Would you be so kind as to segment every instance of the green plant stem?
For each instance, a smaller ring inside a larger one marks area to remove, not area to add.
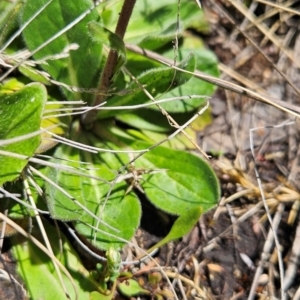
[[[107,60],[101,76],[99,84],[97,90],[97,95],[93,104],[94,108],[104,102],[110,86],[112,82],[111,80],[114,74],[115,69],[118,59],[118,52],[112,49],[109,52]],[[116,29],[115,34],[117,35],[123,40],[130,18],[135,4],[136,0],[125,0],[121,10]],[[97,114],[97,110],[92,110],[83,115],[82,122],[86,127],[92,127],[93,122],[96,120]]]

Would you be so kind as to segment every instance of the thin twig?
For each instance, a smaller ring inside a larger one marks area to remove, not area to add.
[[[297,268],[300,263],[300,246],[299,248],[300,242],[300,219],[299,219],[296,231],[295,237],[293,243],[292,248],[287,267],[284,280],[283,283],[283,290],[286,291],[289,289],[293,282],[297,274]]]
[[[282,203],[278,207],[277,212],[274,218],[274,222],[272,219],[269,208],[266,201],[265,195],[259,173],[256,166],[255,154],[254,150],[253,141],[253,132],[258,128],[250,128],[250,147],[253,161],[255,165],[254,166],[255,175],[257,180],[258,185],[261,195],[263,204],[267,215],[271,230],[269,232],[268,237],[274,239],[277,251],[280,278],[281,286],[281,299],[284,300],[286,296],[283,287],[284,269],[281,250],[280,245],[276,231],[280,221],[279,216],[281,217],[282,210],[284,206]],[[264,250],[262,257],[260,265],[256,272],[255,279],[253,282],[248,298],[248,300],[254,299],[254,295],[257,283],[258,277],[262,271],[262,267],[263,261],[267,259]],[[276,127],[280,127],[285,126],[290,124],[285,122],[275,126],[266,126],[271,128]],[[272,232],[272,238],[270,235]],[[265,246],[266,248],[266,243]]]

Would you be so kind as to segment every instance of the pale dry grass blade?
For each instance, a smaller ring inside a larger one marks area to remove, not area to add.
[[[264,35],[277,47],[283,51],[287,57],[294,61],[294,57],[293,53],[290,48],[283,47],[282,42],[276,35],[270,32],[268,27],[263,23],[261,21],[260,23],[256,22],[256,18],[255,17],[247,8],[243,3],[235,0],[229,0],[230,3],[247,18],[253,23],[255,23],[257,28],[261,31],[263,35]],[[295,62],[295,63],[299,68],[300,66],[300,62]]]
[[[263,273],[263,269],[264,265],[268,263],[273,247],[274,239],[275,241],[278,253],[280,253],[281,249],[280,249],[276,231],[277,231],[279,224],[281,220],[283,211],[284,209],[284,205],[280,204],[275,215],[273,221],[269,213],[267,208],[267,213],[271,227],[268,233],[268,235],[262,252],[260,261],[255,273],[254,279],[253,279],[251,288],[247,299],[249,300],[253,300],[255,298],[256,290],[258,283],[259,278],[262,273]],[[281,299],[284,300],[285,298],[285,293],[282,287],[281,290]],[[279,261],[281,258],[281,263],[282,265],[282,261],[281,254],[278,255]],[[283,277],[283,274],[281,273],[281,277]],[[283,270],[280,271],[282,272]]]
[[[232,17],[226,12],[222,8],[222,13],[225,14],[227,19],[233,24],[235,24],[237,30],[256,48],[263,56],[268,62],[286,81],[294,90],[300,96],[300,91],[296,85],[284,74],[260,48],[247,33],[240,29],[235,23]],[[257,28],[269,39],[290,59],[294,62],[294,53],[288,48],[284,46],[284,42],[282,41],[279,42],[277,36],[270,33],[270,30],[262,23],[257,24]],[[256,21],[255,20],[253,14],[240,2],[234,0],[229,1],[246,17],[252,22]],[[300,68],[300,63],[296,62],[294,63]]]
[[[4,197],[9,198],[15,201],[25,207],[31,210],[36,211],[42,214],[49,214],[49,212],[48,211],[44,211],[36,208],[25,202],[18,198],[16,195],[12,194],[1,187],[0,188],[0,192],[3,194],[0,194],[2,199]]]
[[[272,219],[269,208],[267,203],[261,179],[258,171],[256,165],[254,146],[253,139],[253,132],[259,128],[251,128],[249,132],[250,132],[250,146],[252,157],[254,164],[254,169],[258,186],[260,190],[262,200],[268,219],[270,226],[270,230],[262,254],[260,263],[256,271],[255,275],[248,298],[248,300],[253,300],[255,295],[255,291],[257,286],[259,277],[262,273],[264,263],[268,260],[272,245],[274,239],[275,242],[277,253],[279,269],[281,288],[281,299],[286,299],[286,296],[284,286],[284,266],[281,252],[282,250],[278,239],[277,232],[282,213],[284,208],[284,204],[280,203],[277,210],[273,221]],[[287,121],[281,124],[272,126],[266,126],[263,128],[278,128],[294,124],[294,120],[293,122]]]
[[[275,15],[282,9],[282,10],[289,9],[288,7],[292,6],[296,1],[297,0],[289,0],[279,5],[278,4],[278,8],[270,9],[266,11],[265,12],[265,13],[260,16],[256,17],[256,18],[255,22],[249,23],[245,30],[248,30],[257,24],[261,23],[266,20]],[[261,1],[257,0],[256,2],[260,2]],[[294,12],[296,11],[294,10],[290,9]],[[277,7],[277,4],[275,4],[276,5]],[[270,3],[269,1],[268,3]],[[274,5],[273,7],[275,7]]]
[[[299,248],[300,242],[300,219],[299,219],[292,247],[291,252],[287,266],[284,278],[283,285],[283,289],[286,293],[288,289],[289,289],[293,282],[297,274],[297,267],[299,266],[300,262],[300,246]]]
[[[282,3],[278,4],[270,1],[260,0],[254,0],[257,2],[265,4],[269,6],[274,7],[278,9],[278,11],[285,11],[290,13],[294,15],[299,15],[300,17],[300,12],[294,9],[290,8],[288,8],[289,5],[295,3],[295,1],[289,1]]]
[[[41,233],[44,240],[44,242],[50,254],[51,253],[55,257],[52,247],[45,229],[41,218],[38,212],[36,212],[34,216],[36,220]],[[31,189],[28,182],[26,177],[24,176],[23,175],[23,180],[24,188],[25,190],[30,204],[36,209],[36,205],[32,195]],[[66,295],[68,294],[67,289],[63,280],[61,272],[58,265],[57,265],[56,261],[53,261],[53,263],[54,267],[59,279],[59,281]]]

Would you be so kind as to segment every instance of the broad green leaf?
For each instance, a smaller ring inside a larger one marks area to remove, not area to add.
[[[123,114],[116,116],[117,120],[121,121],[135,128],[127,129],[125,131],[135,138],[155,144],[167,138],[175,130],[170,125],[166,117],[158,111],[150,109],[139,109],[131,113]],[[202,114],[185,129],[186,132],[192,140],[197,141],[197,132],[202,130],[212,122],[212,118],[210,110],[209,108]],[[181,150],[188,149],[196,149],[195,145],[189,141],[187,137],[182,132],[171,139],[166,141],[164,144],[165,147]],[[183,124],[195,114],[193,112],[183,114],[173,113],[172,116],[179,124]]]
[[[220,189],[217,177],[211,167],[203,160],[199,157],[184,151],[174,150],[160,146],[144,154],[135,161],[134,169],[139,170],[144,170],[140,184],[149,200],[158,208],[170,214],[177,215],[178,218],[167,237],[161,242],[166,242],[184,235],[191,229],[200,216],[202,212],[206,211],[216,204],[220,195]],[[109,132],[104,135],[112,141],[115,137],[119,142],[119,146],[126,149],[131,148],[135,150],[147,149],[153,144],[137,141],[121,134],[114,128],[106,129],[116,136],[110,137]],[[127,162],[123,154],[117,154],[120,160],[123,164]],[[103,129],[96,128],[98,134],[103,135]],[[116,146],[111,145],[111,147],[116,148]],[[153,170],[155,173],[151,174]]]
[[[152,142],[152,139],[147,136],[143,131],[133,129],[129,129],[125,131],[130,135],[130,136],[139,140],[144,141],[150,143]],[[153,132],[151,131],[150,131],[151,133]]]
[[[141,48],[144,48],[150,50],[155,50],[161,48],[166,45],[173,43],[175,38],[175,34],[177,34],[177,39],[181,39],[184,28],[185,29],[183,25],[185,25],[181,22],[181,20],[179,25],[175,22],[175,18],[172,24],[167,28],[160,32],[157,32],[153,35],[148,35],[141,40],[138,44]]]
[[[117,230],[117,232],[108,227],[104,223],[100,223],[98,227],[103,232],[97,232],[85,224],[88,224],[97,227],[98,220],[92,218],[85,214],[76,225],[77,230],[97,247],[106,250],[110,248],[118,250],[123,247],[125,241],[120,241],[117,237],[127,240],[131,239],[139,225],[141,214],[141,210],[140,203],[137,197],[134,193],[130,193],[126,194],[127,186],[125,181],[115,184],[105,206],[104,202],[110,187],[107,185],[101,185],[93,180],[85,180],[82,186],[84,196],[87,204],[87,208],[98,216],[102,215],[101,221],[105,222]],[[94,173],[110,181],[116,178],[116,171],[122,166],[122,162],[117,158],[115,154],[103,153],[95,155],[86,152],[82,154],[82,160],[91,163],[91,168],[98,170]],[[90,140],[94,146],[104,148],[105,146],[98,142],[91,136],[89,136]],[[111,234],[112,236],[106,235],[105,233]],[[95,235],[95,240],[92,239]]]
[[[106,198],[111,186],[107,181],[113,181],[116,176],[116,172],[122,165],[113,154],[108,155],[113,157],[109,159],[110,165],[108,165],[108,159],[103,159],[103,154],[97,154],[81,151],[77,149],[62,146],[57,149],[54,155],[58,159],[52,160],[58,163],[59,159],[63,159],[59,164],[70,166],[74,168],[84,170],[85,174],[93,178],[90,178],[62,170],[51,168],[48,169],[47,176],[86,208],[81,208],[71,199],[65,195],[51,184],[46,183],[46,189],[48,196],[48,207],[53,218],[64,220],[75,220],[77,221],[75,226],[79,233],[98,248],[106,250],[110,248],[119,249],[125,244],[119,238],[128,240],[132,237],[139,224],[141,212],[139,201],[133,193],[125,194],[127,186],[125,181],[115,184],[113,188],[106,204],[104,205]],[[82,136],[79,141],[89,143],[87,138]],[[103,149],[103,145],[99,144],[93,140],[93,146],[99,146]],[[91,228],[91,226],[98,228],[100,231]],[[93,139],[89,134],[87,137]]]
[[[13,253],[18,262],[18,267],[17,271],[25,283],[26,287],[25,288],[28,292],[31,299],[56,300],[66,299],[65,295],[52,262],[50,258],[38,248],[30,242],[20,244],[16,236],[13,241]],[[89,279],[89,273],[82,264],[77,254],[65,237],[62,232],[58,238],[57,230],[51,225],[44,221],[44,225],[53,250],[54,254],[67,269],[70,273],[75,283],[78,295],[78,299],[88,300],[91,292],[98,289],[96,283]],[[61,271],[64,283],[71,299],[75,299],[75,291],[70,281],[62,271]],[[37,225],[34,225],[32,234],[41,241],[43,241]],[[60,248],[60,242],[62,242],[63,247],[61,253]]]
[[[202,212],[206,211],[216,204],[220,196],[220,189],[217,177],[210,166],[204,161],[198,157],[184,151],[173,150],[163,147],[158,147],[146,153],[135,162],[135,168],[157,169],[168,170],[151,175],[143,175],[145,181],[142,186],[148,198],[156,207],[169,213],[174,214],[179,216],[168,235],[162,242],[163,243],[182,236],[192,229]],[[147,147],[147,144],[140,142],[136,142],[130,145],[134,149],[143,149]]]
[[[100,44],[103,44],[116,51],[122,56],[124,61],[126,56],[125,51],[125,46],[123,41],[119,36],[107,29],[97,22],[93,21],[92,21],[87,25],[91,39]]]
[[[133,91],[132,93],[124,96],[116,96],[110,99],[108,105],[111,106],[115,106],[130,105],[141,104],[149,101],[148,97],[140,87],[144,85],[148,92],[154,97],[159,94],[165,93],[166,91],[171,90],[186,83],[191,77],[192,75],[177,71],[175,73],[174,69],[168,67],[166,68],[159,68],[147,71],[143,74],[137,78],[139,84],[133,82],[129,85],[128,89]],[[195,68],[195,62],[194,55],[190,53],[185,60],[180,63],[179,67],[190,72],[193,72]],[[107,110],[103,110],[98,113],[98,117],[101,119],[109,117],[120,113],[120,111]]]
[[[146,108],[142,109],[134,110],[132,110],[127,113],[116,115],[116,119],[120,121],[138,129],[159,132],[170,132],[170,125],[166,117],[159,111],[154,110]]]
[[[72,28],[36,53],[34,59],[45,59],[62,53],[68,47],[72,44],[77,44],[80,48],[69,52],[69,57],[58,59],[48,59],[47,63],[41,66],[55,79],[66,84],[82,88],[96,88],[98,79],[99,80],[102,49],[102,45],[93,41],[88,35],[87,24],[91,21],[97,21],[98,15],[96,11],[92,11],[81,21]],[[65,27],[83,13],[93,6],[93,1],[89,0],[73,1],[65,1],[53,0],[40,15],[37,16],[26,28],[23,33],[25,41],[30,51],[34,51],[38,47]],[[48,0],[27,0],[22,15],[22,24],[23,24]],[[69,99],[81,99],[80,94],[64,90]],[[88,100],[94,97],[90,94],[84,94],[84,99]]]
[[[136,119],[134,114],[132,120],[126,119],[126,123],[140,129],[140,131],[134,129],[130,129],[126,130],[130,135],[137,138],[154,144],[159,142],[167,138],[174,130],[169,123],[164,127],[159,127],[159,121],[161,118],[165,118],[165,116],[158,117],[153,127],[150,119],[148,124],[145,119],[141,122],[139,122],[139,119]],[[196,141],[197,139],[198,132],[202,130],[212,122],[212,118],[211,113],[209,109],[208,109],[185,129],[185,131],[192,140]],[[167,140],[164,144],[164,146],[170,148],[179,150],[192,149],[196,149],[195,145],[181,132],[171,139]],[[190,114],[172,114],[175,120],[180,124],[184,122],[180,119],[185,116],[185,120],[189,118],[188,115]],[[148,115],[155,115],[154,110]],[[157,126],[160,130],[155,131],[156,128],[154,126]],[[122,120],[123,115],[117,117]],[[146,129],[143,128],[150,128]]]
[[[146,108],[125,112],[116,116],[117,119],[133,127],[145,130],[159,132],[170,132],[170,126],[166,118],[160,112],[154,104],[153,106]],[[207,100],[202,97],[185,100],[179,100],[161,104],[162,107],[172,114],[173,118],[180,124],[181,124],[187,121],[195,109],[204,104]],[[187,95],[195,95],[211,96],[215,89],[215,86],[195,78],[191,78],[187,83],[162,95],[162,99],[170,97],[175,97]],[[218,75],[217,61],[214,55],[210,52],[204,49],[203,45],[191,38],[187,39],[192,41],[186,43],[188,45],[193,43],[194,47],[198,46],[195,57],[197,61],[196,65],[198,69],[214,76]],[[193,124],[192,127],[197,130],[203,129],[203,126],[209,124],[211,117],[209,111],[206,111],[203,116],[199,117],[197,120],[198,124],[202,120],[203,125],[201,126]],[[173,52],[171,50],[167,55],[172,56]],[[180,52],[188,53],[193,50],[187,51],[184,50]],[[138,66],[142,66],[143,60],[142,60],[141,64],[137,64]],[[189,149],[191,146],[190,142],[188,142]],[[153,140],[156,142],[160,140]],[[178,136],[176,140],[180,137]]]
[[[154,144],[166,139],[168,137],[168,133],[160,133],[152,131],[146,130],[139,131],[134,129],[130,129],[126,131],[131,135],[131,136],[143,141],[148,142]],[[173,149],[182,150],[191,149],[195,149],[195,146],[182,134],[178,134],[173,138],[169,140],[168,140],[164,143],[164,147],[167,147]],[[188,127],[185,131],[189,136],[191,138],[196,141],[196,134],[197,134],[193,129],[189,128]]]
[[[201,206],[204,211],[208,210],[215,204],[219,197],[219,184],[216,176],[211,167],[203,160],[199,157],[184,151],[174,150],[163,147],[158,147],[146,153],[135,162],[136,168],[161,169],[167,169],[167,171],[158,173],[154,175],[145,175],[145,181],[143,187],[152,203],[161,209],[172,214],[179,215],[192,205]],[[137,142],[131,145],[132,149],[147,148],[147,144],[142,142]]]
[[[183,0],[180,4],[180,11],[178,11],[178,3],[171,0],[165,0],[161,2],[155,0],[150,3],[141,1],[137,2],[131,21],[128,28],[128,35],[126,35],[126,40],[137,42],[141,40],[147,39],[148,36],[155,35],[170,31],[170,28],[176,28],[177,24],[176,25],[177,20],[175,17],[179,12],[179,18],[180,26],[186,28],[190,27],[200,31],[207,30],[208,27],[207,22],[204,18],[203,12],[199,9],[194,1]]]
[[[44,107],[47,97],[46,89],[42,84],[34,83],[26,86],[17,92],[10,94],[0,94],[0,140],[6,140],[32,133],[40,129],[41,120]],[[0,162],[1,167],[0,172],[0,186],[7,181],[11,181],[17,178],[27,163],[27,161],[6,156],[0,155]],[[8,152],[17,153],[28,156],[29,157],[33,155],[41,142],[40,136],[36,136],[22,141],[12,143],[8,145],[2,146],[0,141],[0,149]]]
[[[170,113],[187,113],[196,110],[200,106],[206,103],[206,99],[202,96],[211,96],[214,92],[216,88],[214,85],[201,80],[193,76],[188,82],[173,89],[170,90],[155,99],[163,99],[191,95],[202,95],[198,98],[192,98],[185,100],[179,100],[160,104],[164,109]],[[185,56],[192,52],[194,53],[196,65],[196,69],[213,76],[219,76],[217,57],[212,52],[203,48],[202,44],[198,49],[180,50],[180,55]],[[150,129],[151,123],[155,123],[159,124],[160,122],[156,117],[152,118],[156,121],[152,122],[148,120],[152,114],[151,110],[159,111],[157,107],[154,105],[146,109],[138,110],[137,112],[133,111],[129,113],[125,112],[118,116],[120,118],[130,120],[135,118],[144,119],[143,123],[148,122],[148,128],[144,127],[146,129]],[[170,52],[166,53],[170,58],[174,54],[171,50]],[[137,115],[137,117],[132,117],[133,113]]]
[[[147,70],[157,68],[159,68],[163,66],[162,64],[156,61],[150,59],[144,56],[128,51],[127,52],[127,57],[126,68],[132,72],[130,73],[136,77],[140,75]]]

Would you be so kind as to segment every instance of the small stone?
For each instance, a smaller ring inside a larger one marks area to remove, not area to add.
[[[258,285],[263,286],[264,286],[268,283],[269,279],[269,276],[266,274],[261,274],[258,280]]]

